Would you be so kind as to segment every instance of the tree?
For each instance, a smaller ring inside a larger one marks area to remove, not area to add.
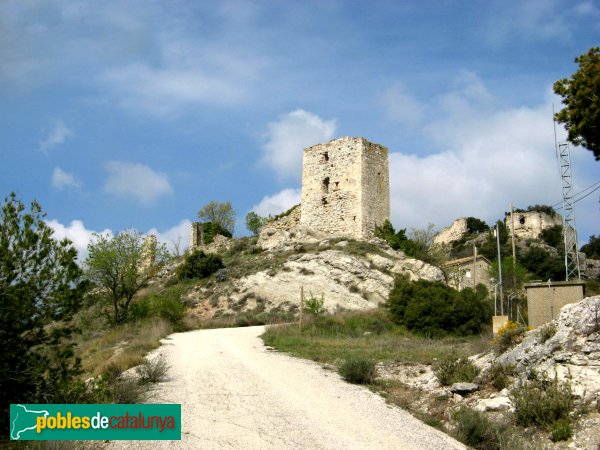
[[[110,300],[113,308],[115,323],[124,323],[127,319],[129,306],[135,294],[149,282],[165,264],[170,259],[165,244],[156,244],[153,248],[149,249],[141,233],[131,230],[125,230],[113,237],[95,234],[95,240],[88,245],[88,256],[86,260],[87,272],[87,277],[101,289],[103,294]]]
[[[390,312],[393,321],[400,325],[404,325],[413,332],[430,336],[439,336],[449,333],[453,333],[462,335],[479,333],[490,318],[490,310],[486,303],[487,291],[483,285],[478,285],[475,291],[469,288],[459,292],[441,282],[436,281],[420,280],[413,282],[406,275],[397,277],[386,306]]]
[[[591,235],[588,243],[582,246],[580,251],[585,253],[586,257],[592,259],[600,259],[600,236]]]
[[[10,403],[67,403],[73,400],[72,394],[79,385],[73,378],[80,373],[79,362],[74,356],[72,346],[64,341],[76,329],[66,321],[79,309],[86,285],[76,261],[77,253],[71,242],[65,239],[59,242],[53,238],[53,230],[46,225],[40,205],[33,201],[28,212],[13,192],[5,201],[0,212],[0,346],[2,350],[0,361],[0,408],[3,418],[0,428],[1,435],[7,436]]]
[[[245,220],[246,226],[248,230],[256,236],[259,234],[262,228],[269,219],[265,217],[263,217],[252,211],[246,215]]]
[[[562,79],[554,83],[554,92],[563,98],[562,103],[567,106],[555,115],[556,120],[564,125],[568,132],[568,140],[575,145],[581,145],[594,153],[596,161],[600,160],[600,47],[593,47],[587,53],[575,58],[575,62],[579,64],[579,69],[569,78]]]
[[[222,260],[218,255],[212,254],[207,255],[201,251],[196,251],[186,257],[184,263],[177,268],[177,274],[179,279],[205,278],[216,272],[220,269],[224,267]]]
[[[235,212],[232,207],[231,202],[222,202],[212,201],[207,204],[198,212],[198,216],[206,222],[216,223],[233,235],[235,224]]]
[[[393,226],[387,218],[382,224],[375,227],[374,232],[374,236],[385,240],[392,249],[397,250],[402,249],[403,251],[406,246],[408,239],[406,236],[406,229],[400,229],[397,233]]]
[[[530,275],[525,267],[518,262],[513,264],[512,256],[502,257],[502,284],[505,291],[511,290],[512,291],[517,291],[521,289],[522,285],[530,279]],[[499,280],[499,266],[497,258],[492,263],[488,270],[490,277]]]

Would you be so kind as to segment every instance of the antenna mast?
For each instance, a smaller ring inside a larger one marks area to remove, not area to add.
[[[567,142],[558,143],[556,132],[556,123],[553,104],[553,114],[555,145],[556,155],[559,167],[559,172],[562,186],[563,226],[565,253],[565,258],[566,280],[573,279],[581,280],[575,214],[572,175],[570,157],[570,149]]]

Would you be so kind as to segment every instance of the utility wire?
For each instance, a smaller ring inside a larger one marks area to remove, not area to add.
[[[581,197],[577,199],[572,203],[576,203],[590,195],[594,192],[600,189],[600,181],[596,181],[598,182],[594,183],[586,188],[579,192],[574,195],[574,198],[590,189],[591,188],[597,185],[599,185],[594,189],[582,197]],[[551,207],[558,209],[562,209],[562,206],[555,208],[563,203],[560,201],[556,203]]]

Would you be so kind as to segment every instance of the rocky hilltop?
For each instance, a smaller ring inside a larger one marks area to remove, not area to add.
[[[185,295],[187,301],[196,306],[197,313],[203,317],[216,317],[237,312],[259,310],[267,312],[271,311],[296,312],[300,301],[300,289],[304,288],[305,298],[323,296],[325,308],[330,311],[337,309],[363,309],[372,308],[387,300],[397,274],[407,274],[411,280],[422,279],[444,281],[444,275],[440,269],[393,250],[382,240],[359,241],[336,238],[324,239],[311,233],[299,233],[282,241],[276,245],[266,245],[267,251],[245,240],[245,248],[239,249],[234,245],[231,251],[224,256],[226,268],[217,273],[213,279],[191,288]]]

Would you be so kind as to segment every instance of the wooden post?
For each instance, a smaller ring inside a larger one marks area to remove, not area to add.
[[[472,276],[473,280],[473,290],[475,290],[476,284],[476,274],[477,252],[477,248],[474,241],[473,246],[473,272]]]
[[[511,218],[511,229],[512,251],[512,256],[513,258],[512,265],[513,290],[516,291],[516,250],[515,244],[514,225],[514,213],[512,203],[510,204]]]
[[[303,314],[304,302],[304,293],[303,286],[301,286],[300,289],[300,304],[299,323],[299,329],[301,333],[302,331]]]

